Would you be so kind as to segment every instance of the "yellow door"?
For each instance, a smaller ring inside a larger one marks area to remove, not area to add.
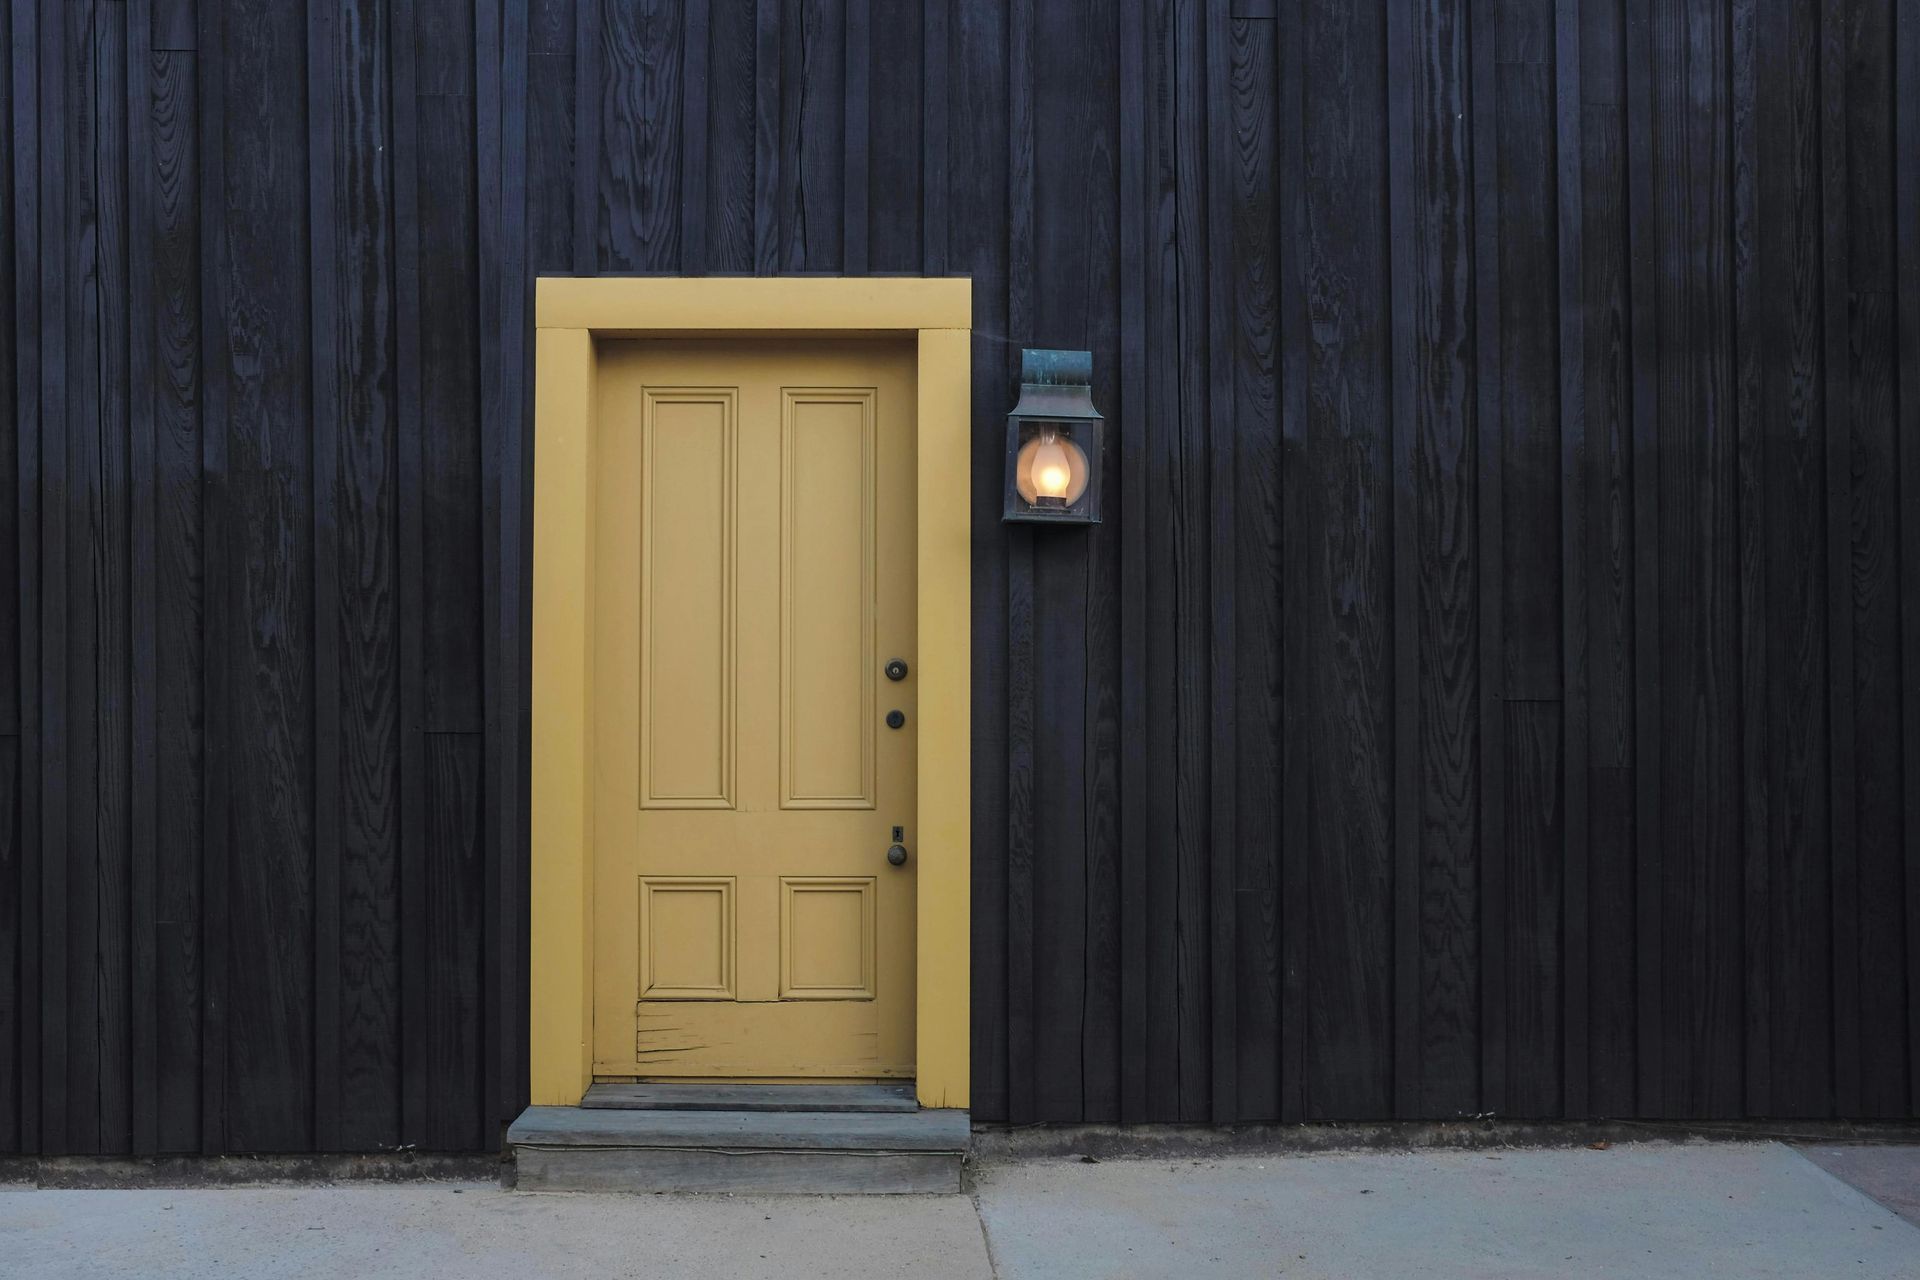
[[[913,1075],[915,860],[893,866],[889,846],[915,844],[914,356],[911,347],[867,342],[735,340],[605,342],[599,359],[594,632],[595,1072],[636,1077],[882,1077]]]

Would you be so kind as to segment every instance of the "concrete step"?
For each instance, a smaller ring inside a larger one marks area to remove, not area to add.
[[[919,1110],[912,1083],[848,1085],[795,1085],[731,1083],[595,1083],[580,1104],[584,1109],[719,1111],[911,1112]]]
[[[602,1107],[531,1107],[510,1127],[508,1139],[515,1153],[516,1185],[522,1190],[785,1193],[952,1193],[961,1190],[962,1167],[971,1140],[968,1113],[956,1110],[860,1111],[637,1110]]]

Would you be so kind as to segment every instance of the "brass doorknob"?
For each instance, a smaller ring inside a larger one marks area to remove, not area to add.
[[[908,852],[903,844],[895,842],[888,849],[886,855],[888,863],[896,868],[902,866],[908,861]]]

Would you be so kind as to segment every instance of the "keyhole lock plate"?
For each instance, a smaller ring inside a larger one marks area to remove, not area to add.
[[[909,672],[908,664],[903,660],[896,658],[888,661],[884,668],[884,672],[889,681],[898,682],[904,680]]]

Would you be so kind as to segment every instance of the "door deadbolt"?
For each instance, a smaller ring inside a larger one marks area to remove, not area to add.
[[[902,659],[896,658],[888,661],[884,668],[884,673],[890,681],[898,682],[906,678],[909,672],[908,664]]]

